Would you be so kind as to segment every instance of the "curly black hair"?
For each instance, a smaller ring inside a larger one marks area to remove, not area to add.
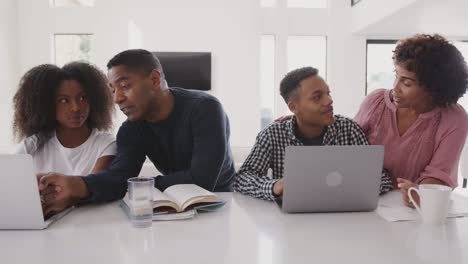
[[[280,93],[286,103],[288,103],[295,91],[299,86],[301,81],[309,77],[318,75],[318,69],[311,67],[302,67],[304,68],[299,68],[291,71],[287,73],[280,83]]]
[[[438,107],[446,107],[457,102],[466,92],[468,84],[468,72],[466,63],[460,51],[452,44],[440,35],[417,34],[413,36],[399,41],[393,53],[393,60],[395,64],[403,66],[407,70],[415,73],[417,80],[422,87],[431,95],[434,105]]]
[[[57,125],[55,107],[55,100],[56,92],[60,84],[66,80],[76,80],[87,95],[90,108],[90,112],[86,124],[91,129],[108,130],[112,128],[112,116],[114,109],[112,98],[106,76],[96,67],[84,62],[72,62],[60,68],[51,64],[45,64],[37,66],[31,69],[21,78],[18,89],[13,98],[14,110],[13,132],[17,141],[33,135],[38,137],[37,149],[40,149],[51,136]]]

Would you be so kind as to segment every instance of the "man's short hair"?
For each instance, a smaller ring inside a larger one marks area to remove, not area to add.
[[[152,70],[156,70],[160,73],[161,79],[164,79],[164,74],[162,66],[159,60],[155,55],[148,51],[143,49],[132,49],[121,52],[116,55],[108,62],[107,66],[108,70],[116,66],[124,66],[130,71],[138,73],[145,75],[149,74]]]
[[[300,82],[305,79],[312,76],[318,76],[318,69],[311,67],[302,67],[304,68],[299,68],[291,71],[287,73],[285,77],[281,80],[280,85],[280,93],[287,104],[294,96],[297,89],[300,85]]]

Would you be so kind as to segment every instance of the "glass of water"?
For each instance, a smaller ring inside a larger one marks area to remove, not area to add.
[[[152,204],[153,198],[154,178],[135,177],[128,179],[128,192],[130,205],[131,221],[134,227],[148,227],[152,225],[153,208]]]

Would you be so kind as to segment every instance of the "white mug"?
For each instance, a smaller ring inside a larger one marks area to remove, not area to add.
[[[412,187],[408,189],[408,194],[409,198],[421,216],[423,223],[439,225],[444,223],[448,213],[449,206],[450,196],[452,189],[447,186],[435,184],[419,184],[419,189]],[[420,198],[420,206],[417,205],[411,194],[412,190],[413,191],[417,192]]]

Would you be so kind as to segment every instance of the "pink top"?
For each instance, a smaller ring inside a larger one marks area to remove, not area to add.
[[[370,94],[365,98],[355,119],[360,124],[367,136],[370,144],[385,146],[384,167],[389,170],[396,188],[396,178],[403,178],[418,183],[427,178],[437,178],[453,188],[457,186],[458,163],[467,136],[468,126],[468,117],[463,107],[457,104],[444,108],[436,108],[429,112],[420,114],[417,119],[401,137],[399,134],[396,117],[396,107],[390,99],[390,90],[380,89]]]

